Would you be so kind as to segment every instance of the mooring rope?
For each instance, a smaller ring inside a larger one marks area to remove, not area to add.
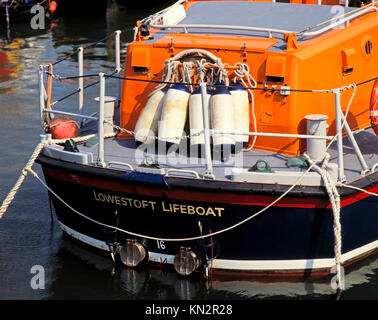
[[[28,173],[31,169],[43,148],[49,143],[54,144],[60,144],[65,143],[67,139],[51,139],[49,140],[40,142],[36,147],[24,168],[23,168],[19,177],[17,181],[4,200],[0,208],[0,219],[1,219],[14,199],[17,193]],[[92,135],[88,135],[80,137],[72,138],[73,142],[82,142],[86,141],[90,138],[96,136],[95,134],[90,134]],[[105,138],[109,138],[115,136],[115,133],[111,133],[104,135]]]
[[[199,240],[214,236],[223,233],[227,232],[243,224],[256,217],[270,208],[292,191],[294,187],[300,183],[304,177],[312,168],[311,164],[308,169],[299,177],[295,183],[291,186],[280,196],[268,205],[259,211],[239,222],[231,226],[218,231],[203,235],[190,237],[180,238],[168,238],[156,237],[137,233],[122,229],[118,227],[102,223],[89,217],[75,209],[67,203],[59,196],[39,177],[37,173],[30,168],[27,170],[32,173],[37,180],[49,191],[59,200],[67,207],[82,217],[101,226],[116,230],[136,237],[143,238],[151,240],[179,242]]]
[[[342,289],[341,268],[341,263],[342,253],[341,249],[342,239],[341,231],[340,214],[340,196],[336,187],[336,183],[332,179],[330,175],[326,169],[330,158],[330,156],[327,152],[324,158],[322,166],[320,167],[309,157],[307,153],[303,153],[304,156],[308,162],[313,165],[314,170],[320,174],[322,178],[329,197],[332,208],[334,219],[333,229],[334,233],[335,243],[334,247],[336,268],[337,282],[338,289]]]
[[[357,187],[349,185],[342,183],[338,182],[337,181],[336,186],[341,187],[349,188],[352,189],[357,190],[361,192],[365,193],[369,195],[376,196],[377,198],[378,194],[378,193],[376,193],[370,192],[364,189]]]
[[[25,166],[22,170],[21,174],[13,187],[10,191],[0,207],[0,220],[15,197],[17,192],[22,184],[29,170],[33,165],[36,159],[45,145],[47,143],[45,142],[40,142],[35,149],[26,165]]]

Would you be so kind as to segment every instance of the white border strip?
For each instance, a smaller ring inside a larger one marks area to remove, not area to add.
[[[74,230],[68,227],[59,221],[60,226],[62,230],[72,237],[89,245],[102,250],[109,251],[109,248],[105,242],[96,239],[85,235]]]
[[[240,271],[271,271],[278,270],[282,271],[295,270],[322,269],[332,268],[335,264],[335,258],[326,258],[324,259],[306,259],[284,260],[235,260],[217,259],[213,260],[212,268],[217,269]],[[80,233],[64,225],[63,223],[59,222],[60,225],[63,231],[75,238],[87,244],[107,252],[109,249],[106,243]],[[343,263],[374,250],[378,248],[378,239],[368,244],[343,254],[341,261]],[[174,255],[169,255],[161,253],[149,252],[149,261],[157,263],[173,264],[174,259]]]

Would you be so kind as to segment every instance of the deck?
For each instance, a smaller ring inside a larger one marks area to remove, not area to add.
[[[172,146],[167,153],[165,148],[161,146],[157,148],[153,146],[142,145],[138,147],[133,139],[110,138],[105,140],[105,163],[116,162],[131,164],[134,168],[142,164],[147,156],[152,157],[148,160],[154,159],[163,168],[167,171],[169,169],[192,170],[197,172],[201,178],[205,174],[206,168],[206,161],[205,156],[199,157],[196,153],[196,149],[187,148],[186,140],[182,140],[180,145]],[[288,168],[286,164],[290,156],[275,153],[271,152],[251,149],[250,151],[241,151],[235,154],[231,154],[222,162],[218,153],[213,154],[213,159],[214,173],[216,180],[229,181],[232,179],[231,174],[233,168],[250,168],[259,160],[263,159],[268,163],[273,171],[278,172],[303,172],[307,169],[295,168]],[[354,135],[363,156],[370,170],[378,161],[378,145],[376,144],[377,138],[373,130],[369,128]],[[351,145],[347,137],[343,137],[343,147],[344,167],[346,179],[348,183],[352,182],[361,178],[361,173],[362,169]],[[78,143],[78,149],[83,152],[89,152],[93,154],[93,160],[97,159],[98,155],[98,145],[88,146],[85,143]],[[337,164],[337,145],[335,141],[328,150],[331,157],[330,162]],[[93,123],[82,129],[82,134],[86,134],[93,133],[96,129]],[[120,167],[117,169],[126,169]]]

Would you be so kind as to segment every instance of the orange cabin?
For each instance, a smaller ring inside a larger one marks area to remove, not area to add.
[[[149,26],[149,35],[145,36],[141,33],[141,23],[135,40],[128,46],[124,76],[131,79],[161,81],[163,74],[163,65],[165,60],[186,49],[197,48],[207,50],[221,59],[223,63],[234,65],[239,62],[247,64],[259,90],[254,91],[254,112],[256,119],[258,132],[306,134],[306,124],[304,117],[309,114],[323,114],[328,115],[329,134],[335,134],[334,94],[330,93],[315,93],[291,91],[288,95],[280,93],[280,87],[303,90],[331,89],[359,83],[377,76],[378,72],[377,46],[378,42],[378,14],[374,5],[368,10],[364,8],[316,5],[316,1],[295,1],[288,3],[282,3],[242,1],[182,1],[185,16],[177,25],[221,25],[254,27],[263,29],[289,31],[280,33],[267,31],[200,28],[160,29]],[[121,107],[121,127],[133,130],[150,94],[158,83],[124,80]],[[370,126],[369,113],[369,104],[373,83],[358,86],[348,114],[348,121],[352,131]],[[254,148],[292,155],[300,155],[305,149],[305,139],[258,137]],[[322,32],[341,14],[341,18],[355,15],[355,18]],[[353,90],[342,91],[341,100],[342,110],[345,112]],[[250,113],[250,131],[253,131],[253,117]],[[334,0],[326,0],[326,4],[335,4]],[[131,138],[131,136],[121,133],[120,137]]]

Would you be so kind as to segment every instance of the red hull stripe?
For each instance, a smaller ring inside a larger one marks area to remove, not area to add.
[[[46,176],[67,182],[94,188],[98,188],[106,190],[131,194],[135,193],[139,195],[154,197],[162,196],[173,199],[192,201],[211,202],[233,204],[237,205],[258,206],[267,206],[279,196],[271,195],[250,195],[225,192],[218,193],[214,192],[207,192],[190,190],[182,190],[178,189],[174,190],[162,190],[157,187],[147,187],[125,183],[117,181],[112,182],[94,177],[87,176],[69,173],[63,170],[46,165],[43,165],[43,171]],[[297,197],[285,197],[273,206],[278,207],[316,208],[331,208],[328,198],[307,197],[303,198]],[[347,206],[365,198],[370,196],[363,192],[358,192],[350,196],[342,198],[340,203],[341,207]],[[378,184],[366,190],[374,193],[378,192]]]

